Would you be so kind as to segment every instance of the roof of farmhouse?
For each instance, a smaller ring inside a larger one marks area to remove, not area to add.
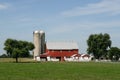
[[[46,43],[47,49],[56,50],[66,50],[79,49],[78,44],[75,42],[48,42]]]

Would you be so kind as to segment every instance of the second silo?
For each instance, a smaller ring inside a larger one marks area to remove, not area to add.
[[[41,30],[38,31],[34,31],[33,33],[34,43],[35,48],[34,51],[34,60],[35,58],[36,57],[41,56],[39,55],[45,53],[45,32]]]

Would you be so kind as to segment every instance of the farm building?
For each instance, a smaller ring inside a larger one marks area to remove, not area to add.
[[[66,62],[67,61],[78,61],[82,62],[86,61],[84,62],[89,61],[92,59],[92,56],[91,56],[87,54],[75,54],[73,55],[69,58],[64,57],[66,58],[64,58]]]
[[[35,31],[33,32],[34,42],[35,48],[33,53],[34,57],[34,60],[41,61],[88,61],[90,60],[90,56],[88,54],[84,54],[84,55],[79,54],[79,48],[77,43],[75,42],[45,42],[45,32],[43,31]]]
[[[49,61],[51,60],[52,61],[64,61],[65,59],[63,58],[67,57],[65,58],[70,58],[72,55],[77,54],[79,53],[79,49],[77,43],[73,42],[47,42],[46,45],[46,53],[45,54],[41,54],[40,57],[41,59],[45,59]]]

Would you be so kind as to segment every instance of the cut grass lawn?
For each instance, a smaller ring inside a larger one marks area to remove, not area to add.
[[[0,80],[120,80],[120,63],[105,63],[89,62],[85,62],[87,63],[81,62],[43,62],[23,63],[15,63],[9,62],[11,63],[5,63],[1,62],[0,65]]]

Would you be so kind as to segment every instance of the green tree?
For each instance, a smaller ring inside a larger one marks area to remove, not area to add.
[[[25,41],[18,40],[12,39],[7,39],[4,44],[5,45],[4,50],[6,50],[8,56],[11,57],[16,58],[16,62],[18,62],[18,57],[28,57],[30,53],[30,50],[31,52],[34,48],[34,47],[33,43]]]
[[[18,58],[20,53],[21,53],[20,49],[16,48],[13,48],[12,55],[12,57],[16,59],[16,62],[18,62]]]
[[[108,53],[110,60],[114,61],[118,61],[120,57],[120,49],[116,47],[111,47],[109,51],[108,52]]]
[[[5,45],[4,50],[6,50],[7,55],[10,57],[12,56],[12,51],[13,51],[12,47],[14,46],[15,40],[11,39],[7,39],[4,44]]]
[[[91,34],[88,39],[87,41],[88,49],[87,50],[88,54],[93,54],[96,59],[100,59],[102,57],[106,58],[107,56],[108,48],[111,47],[111,43],[113,42],[111,42],[109,34],[105,33],[106,34],[99,33],[101,34]]]

